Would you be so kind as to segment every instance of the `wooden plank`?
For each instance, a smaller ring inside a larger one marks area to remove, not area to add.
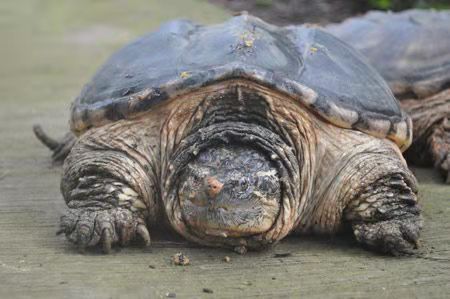
[[[55,236],[59,216],[64,207],[59,191],[60,167],[51,167],[48,153],[32,135],[31,128],[34,123],[41,123],[51,134],[62,136],[67,128],[67,114],[69,103],[98,66],[114,49],[133,37],[157,25],[162,20],[184,15],[207,23],[227,17],[225,13],[201,1],[190,0],[176,1],[36,1],[1,1],[0,6],[0,35],[2,42],[0,49],[0,250],[0,298],[120,298],[124,297],[151,298],[166,297],[166,293],[175,293],[177,298],[240,297],[354,297],[414,297],[441,298],[450,293],[450,204],[450,188],[441,184],[439,178],[430,170],[416,169],[420,179],[426,225],[422,238],[426,253],[425,258],[393,258],[376,255],[359,248],[348,235],[331,238],[288,238],[272,250],[240,256],[225,250],[198,247],[182,242],[156,242],[151,249],[145,250],[136,246],[120,250],[106,256],[93,252],[82,255],[78,253],[61,237]],[[192,265],[185,267],[171,266],[170,256],[181,250],[191,258]],[[290,253],[289,257],[274,257],[274,253]],[[222,260],[225,255],[232,257],[228,264]],[[213,294],[203,292],[203,287],[212,290]]]

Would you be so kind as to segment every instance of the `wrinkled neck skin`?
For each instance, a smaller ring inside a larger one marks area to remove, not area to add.
[[[295,100],[251,82],[242,80],[236,81],[232,80],[218,83],[175,99],[134,121],[140,125],[155,124],[156,118],[160,126],[160,158],[153,168],[159,171],[161,201],[160,208],[172,228],[189,240],[209,246],[263,248],[280,240],[291,232],[313,232],[332,233],[340,229],[345,206],[366,186],[395,168],[402,169],[406,167],[399,151],[392,142],[375,138],[353,130],[339,128],[326,122]],[[241,177],[245,180],[243,184],[234,183]],[[376,167],[391,163],[392,167]]]
[[[204,88],[201,93],[194,93],[180,100],[175,100],[169,109],[170,113],[163,123],[161,133],[162,167],[161,184],[163,201],[168,219],[172,227],[188,239],[203,244],[215,246],[243,246],[256,249],[280,240],[290,232],[298,221],[301,210],[301,202],[304,202],[309,191],[303,188],[313,176],[311,167],[300,167],[313,163],[314,158],[310,157],[316,143],[309,120],[303,120],[290,112],[290,104],[295,107],[296,103],[280,105],[284,100],[276,96],[269,90],[253,83],[240,81],[229,81]],[[195,182],[186,187],[186,175],[194,172],[207,172],[201,180],[212,178],[222,184],[220,193],[215,196],[203,196],[197,189]],[[233,176],[244,179],[244,188],[234,181]],[[222,162],[227,160],[225,153],[229,155],[230,162]],[[185,194],[194,189],[193,195]],[[213,162],[201,162],[207,159]],[[218,148],[211,152],[210,148]],[[246,157],[252,158],[246,162]]]

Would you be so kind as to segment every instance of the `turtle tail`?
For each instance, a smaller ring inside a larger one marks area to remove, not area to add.
[[[70,152],[71,149],[75,143],[77,139],[75,135],[71,132],[67,133],[64,137],[59,140],[54,139],[48,135],[44,131],[40,125],[33,125],[33,131],[36,137],[48,148],[53,152],[52,159],[54,163],[62,163]]]

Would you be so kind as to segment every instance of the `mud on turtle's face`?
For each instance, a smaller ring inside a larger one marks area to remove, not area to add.
[[[183,217],[188,225],[194,230],[210,236],[223,237],[242,237],[262,233],[270,229],[277,217],[280,207],[280,183],[277,169],[270,160],[258,151],[246,146],[239,146],[221,145],[205,149],[193,160],[187,165],[181,175],[178,191]]]

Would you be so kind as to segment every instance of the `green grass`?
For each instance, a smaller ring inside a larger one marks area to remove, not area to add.
[[[418,0],[414,1],[386,0],[369,0],[368,3],[369,6],[374,9],[389,10],[401,10],[411,8],[416,8],[429,9],[431,8],[441,10],[450,8],[450,1],[446,0],[437,1],[435,0]]]

